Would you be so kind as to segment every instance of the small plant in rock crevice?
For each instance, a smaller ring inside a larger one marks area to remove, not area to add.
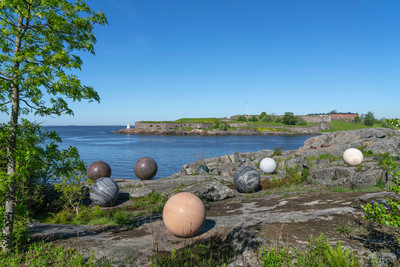
[[[361,207],[365,213],[364,217],[380,224],[387,226],[391,226],[395,228],[400,232],[400,199],[395,197],[396,198],[387,198],[387,208],[383,204],[377,203],[373,203],[375,204],[368,203],[365,205],[361,205]],[[390,191],[394,192],[396,195],[400,194],[400,169],[397,162],[391,161],[390,160],[386,163],[390,166],[391,171],[389,172],[393,177],[392,184],[390,187]]]

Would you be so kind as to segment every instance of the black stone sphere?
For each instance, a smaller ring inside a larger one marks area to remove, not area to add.
[[[98,205],[104,207],[108,206],[112,206],[118,197],[119,193],[119,187],[117,183],[113,180],[107,177],[103,177],[98,179],[97,179],[94,184],[91,185],[89,189],[89,194],[90,198],[93,203],[93,204]]]
[[[106,162],[102,161],[95,161],[88,167],[87,171],[87,175],[89,179],[93,180],[97,180],[98,178],[105,177],[111,177],[111,168]]]
[[[234,184],[238,192],[243,193],[251,193],[257,191],[261,188],[260,181],[260,176],[258,172],[255,168],[248,166],[243,166],[238,169],[234,175]]]
[[[152,158],[148,157],[145,157],[138,159],[134,166],[134,172],[137,177],[138,178],[142,180],[149,180],[153,178],[156,175],[158,168],[156,163]]]

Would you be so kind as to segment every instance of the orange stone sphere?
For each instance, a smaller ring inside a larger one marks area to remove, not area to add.
[[[190,237],[196,234],[202,227],[205,221],[206,215],[205,207],[203,203],[197,196],[192,193],[186,192],[181,192],[171,197],[167,202],[164,207],[163,212],[163,219],[164,223],[170,232],[179,237]]]

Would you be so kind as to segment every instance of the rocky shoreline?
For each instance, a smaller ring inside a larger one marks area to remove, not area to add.
[[[287,151],[267,150],[245,153],[235,153],[215,158],[204,159],[182,166],[179,172],[165,179],[144,181],[136,180],[117,180],[121,193],[115,209],[128,206],[139,197],[144,197],[154,192],[169,196],[182,191],[192,192],[204,198],[207,215],[205,224],[201,232],[190,240],[176,237],[169,233],[162,221],[161,213],[140,217],[131,225],[112,227],[86,226],[71,226],[35,224],[31,225],[31,238],[35,240],[42,239],[79,250],[86,255],[93,251],[96,259],[108,259],[121,264],[128,258],[134,258],[134,263],[125,266],[147,266],[155,253],[182,248],[194,243],[217,239],[229,245],[234,255],[229,266],[260,266],[259,251],[261,247],[283,246],[287,244],[295,248],[304,248],[311,234],[315,237],[323,233],[334,246],[340,241],[345,249],[352,249],[364,266],[374,254],[381,266],[395,266],[400,264],[400,248],[397,240],[400,236],[395,229],[378,225],[364,219],[360,205],[375,202],[386,204],[385,197],[396,197],[388,191],[369,192],[366,188],[378,185],[388,189],[392,179],[383,161],[387,156],[400,157],[400,131],[382,128],[371,128],[361,130],[337,132],[316,136],[306,140],[303,146],[297,150]],[[254,193],[244,194],[237,192],[233,184],[233,175],[240,166],[251,166],[256,168],[261,176],[262,190]],[[363,163],[356,167],[347,166],[342,159],[342,153],[349,147],[355,147],[363,150],[365,155]],[[258,168],[260,161],[265,157],[273,157],[279,165],[275,174],[265,174]],[[285,180],[308,180],[308,184],[292,185],[296,189],[275,188],[273,185]],[[347,190],[334,190],[343,188]]]
[[[218,129],[203,129],[181,130],[182,129],[174,130],[161,130],[163,129],[154,130],[134,128],[127,128],[112,132],[115,134],[123,134],[146,135],[181,135],[204,136],[217,136],[240,135],[246,136],[257,135],[285,135],[289,136],[298,135],[315,135],[320,134],[320,131],[330,129],[330,123],[320,123],[309,127],[288,127],[276,126],[272,129],[259,128],[255,127],[246,127],[238,128],[235,130],[229,130],[225,131]]]

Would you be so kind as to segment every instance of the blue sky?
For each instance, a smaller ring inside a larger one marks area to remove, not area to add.
[[[35,121],[48,125],[122,125],[142,120],[173,120],[185,117],[229,117],[236,114],[259,114],[263,112],[279,114],[290,111],[297,115],[328,112],[334,109],[341,112],[374,113],[377,118],[389,118],[400,117],[400,17],[400,1],[339,0],[333,1],[313,0],[98,0],[86,0],[93,10],[102,10],[108,18],[109,26],[96,26],[96,55],[83,55],[83,70],[75,72],[85,84],[94,86],[101,98],[101,104],[81,102],[70,104],[76,115],[53,118],[34,118]]]

